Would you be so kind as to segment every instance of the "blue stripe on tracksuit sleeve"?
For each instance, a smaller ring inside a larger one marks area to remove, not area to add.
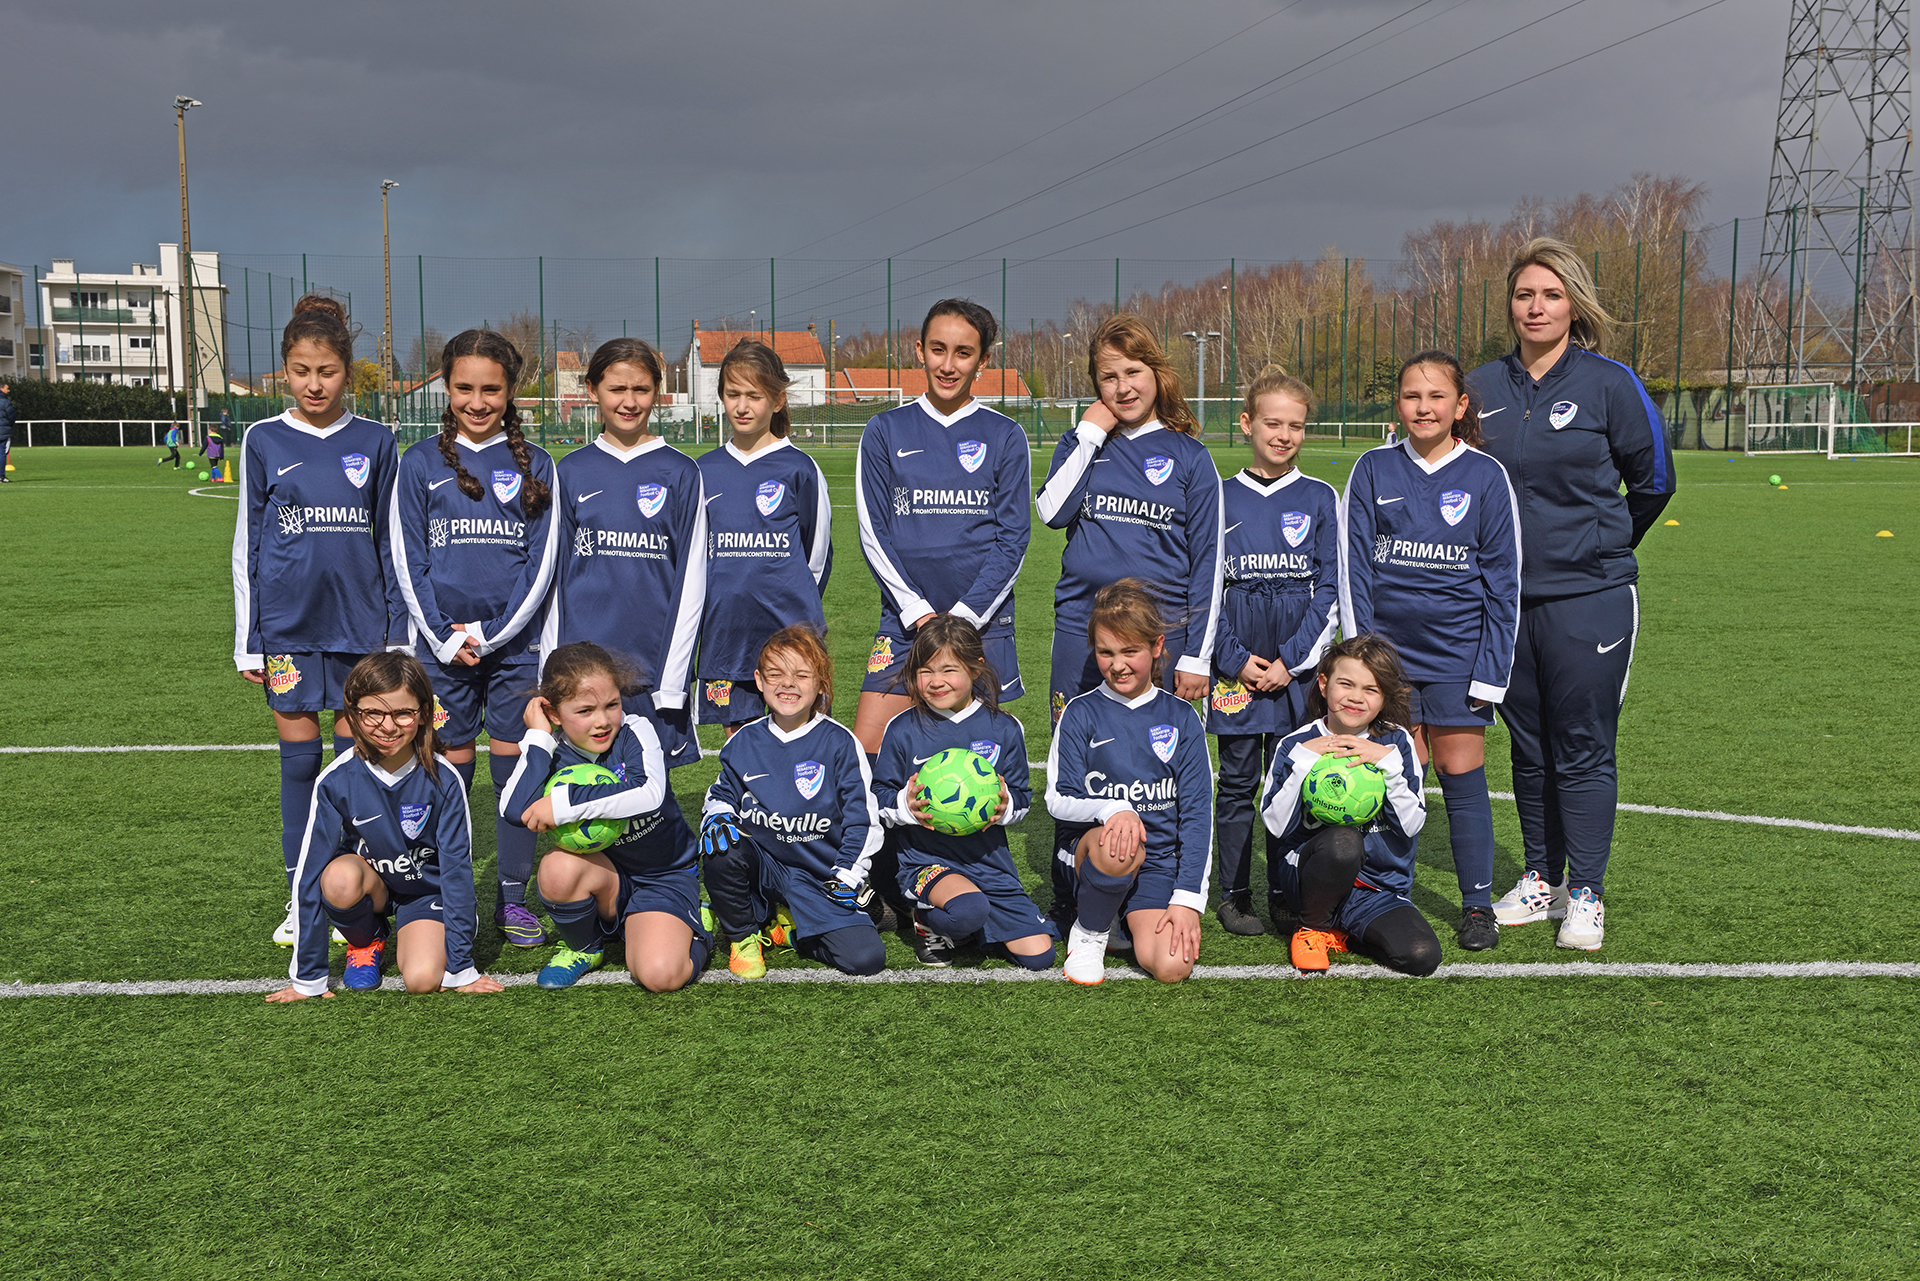
[[[1639,378],[1629,367],[1603,357],[1595,357],[1621,368],[1632,388],[1632,395],[1622,395],[1616,386],[1607,408],[1607,434],[1615,465],[1630,492],[1669,493],[1675,488],[1670,445],[1662,417]]]
[[[1175,670],[1204,677],[1211,673],[1224,581],[1222,546],[1224,524],[1221,479],[1209,453],[1202,447],[1193,450],[1186,481],[1189,570],[1185,624],[1188,651],[1177,659]]]

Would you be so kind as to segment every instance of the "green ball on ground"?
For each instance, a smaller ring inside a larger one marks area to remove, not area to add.
[[[1322,755],[1310,770],[1302,785],[1302,799],[1310,814],[1324,825],[1357,826],[1371,822],[1383,809],[1386,797],[1385,774],[1376,766],[1351,757],[1330,755]]]
[[[210,480],[210,472],[203,471],[198,474],[200,480],[204,482]]]
[[[580,854],[597,852],[611,846],[627,829],[627,819],[586,819],[557,826],[553,831],[556,845],[570,852]],[[601,765],[584,763],[568,766],[555,773],[548,781],[542,795],[549,797],[556,786],[567,785],[616,784],[621,781],[617,775]]]
[[[967,835],[983,830],[989,823],[1000,798],[1000,781],[992,766],[980,755],[967,749],[953,748],[941,752],[926,760],[916,776],[923,792],[927,821],[934,831],[949,835]]]
[[[1782,483],[1781,477],[1777,474],[1769,475],[1768,484],[1777,486]]]

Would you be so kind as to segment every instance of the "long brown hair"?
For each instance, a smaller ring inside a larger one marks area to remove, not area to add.
[[[414,697],[420,708],[415,730],[414,745],[415,756],[430,779],[436,777],[435,753],[438,745],[433,726],[435,703],[430,679],[423,665],[412,655],[400,652],[382,651],[365,656],[351,669],[344,684],[343,699],[358,753],[365,761],[378,762],[382,755],[369,738],[362,734],[358,706],[361,699],[373,695],[382,695],[403,689]]]
[[[997,712],[999,683],[995,672],[985,656],[983,641],[977,629],[965,619],[952,615],[937,615],[919,626],[902,666],[907,693],[918,711],[931,717],[936,712],[920,690],[916,673],[931,664],[942,650],[949,650],[967,672],[976,699],[985,703],[989,712]]]
[[[1319,678],[1330,676],[1335,663],[1342,658],[1352,659],[1365,665],[1375,678],[1383,698],[1381,711],[1368,728],[1370,734],[1378,735],[1393,727],[1406,727],[1410,719],[1408,683],[1396,649],[1385,636],[1370,633],[1344,639],[1327,650],[1316,670],[1316,678],[1308,690],[1307,715],[1316,721],[1327,716],[1328,706]]]
[[[520,507],[527,520],[535,520],[551,503],[551,489],[532,474],[530,449],[524,437],[514,393],[518,385],[523,359],[515,346],[504,336],[491,330],[470,329],[457,334],[443,349],[441,371],[442,385],[450,389],[454,365],[461,356],[485,359],[497,364],[505,375],[507,402],[501,424],[507,436],[510,451],[523,478]],[[450,404],[443,412],[438,444],[442,459],[456,472],[458,489],[471,500],[480,500],[485,492],[482,482],[467,471],[455,445],[459,425]]]
[[[1098,392],[1100,352],[1110,347],[1127,359],[1138,361],[1153,371],[1156,383],[1155,417],[1164,427],[1193,436],[1198,436],[1198,426],[1185,399],[1178,374],[1174,371],[1152,330],[1145,321],[1136,315],[1121,312],[1107,320],[1095,332],[1088,346],[1088,372],[1091,383]]]
[[[1396,381],[1396,400],[1407,373],[1417,366],[1434,366],[1442,370],[1447,376],[1457,396],[1466,396],[1468,401],[1465,414],[1451,426],[1451,434],[1476,450],[1484,446],[1478,408],[1473,399],[1462,365],[1453,354],[1437,349],[1415,354],[1403,363]]]
[[[1151,648],[1155,640],[1163,640],[1168,630],[1165,617],[1147,584],[1142,580],[1130,577],[1120,579],[1100,589],[1096,595],[1087,628],[1088,645],[1097,647],[1096,632],[1103,629],[1122,639],[1135,641]],[[1151,680],[1156,687],[1161,683],[1165,653],[1152,659]]]
[[[770,399],[783,399],[792,383],[778,355],[765,344],[753,339],[743,339],[728,352],[719,366],[717,386],[723,396],[729,375],[734,375],[756,387]],[[773,413],[770,434],[782,440],[788,436],[791,424],[788,408],[784,405]]]

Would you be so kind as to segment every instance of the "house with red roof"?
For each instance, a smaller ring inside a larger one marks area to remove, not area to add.
[[[743,340],[755,340],[771,346],[793,381],[788,394],[790,407],[796,408],[824,403],[827,378],[825,353],[814,329],[787,331],[703,329],[695,321],[692,343],[687,360],[688,385],[699,414],[720,414],[718,369],[727,352]]]

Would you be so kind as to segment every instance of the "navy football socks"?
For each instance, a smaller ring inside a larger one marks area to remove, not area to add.
[[[1104,933],[1109,930],[1134,880],[1133,876],[1116,876],[1100,871],[1089,857],[1079,868],[1078,901],[1078,920],[1089,931]]]
[[[496,815],[496,875],[499,904],[524,903],[526,885],[532,874],[537,838],[535,833]],[[520,758],[516,756],[497,756],[489,754],[489,771],[497,797],[504,795]]]
[[[921,914],[926,925],[937,933],[957,941],[968,938],[984,929],[989,913],[989,904],[985,894],[978,890],[953,896],[943,907],[924,909]]]
[[[542,895],[541,899],[566,945],[575,952],[592,953],[602,951],[605,930],[598,915],[598,904],[591,896],[575,901],[556,903]]]
[[[368,895],[349,907],[341,908],[323,901],[326,913],[351,948],[365,947],[380,937],[383,932],[379,915],[374,908],[372,896]]]
[[[712,942],[708,936],[696,930],[690,944],[689,953],[693,968],[693,977],[689,982],[697,982],[700,974],[707,966],[712,952]]]
[[[453,767],[462,780],[464,790],[470,792],[476,772],[477,760],[470,760],[464,763],[453,762]]]
[[[332,738],[332,742],[335,759],[339,759],[353,754],[356,746],[356,741],[351,733],[341,734],[337,729]]]
[[[1490,906],[1495,848],[1489,797],[1484,766],[1462,774],[1439,774],[1439,782],[1446,807],[1452,853],[1463,906]]]
[[[1025,969],[1039,971],[1051,968],[1055,961],[1056,949],[1052,946],[1042,953],[1030,955],[1024,955],[1013,952],[1003,944],[989,944],[985,950],[991,955],[999,956]]]
[[[286,877],[291,891],[309,815],[316,781],[321,770],[322,746],[319,739],[300,742],[281,742],[279,746],[281,769],[281,804],[283,856]]]

